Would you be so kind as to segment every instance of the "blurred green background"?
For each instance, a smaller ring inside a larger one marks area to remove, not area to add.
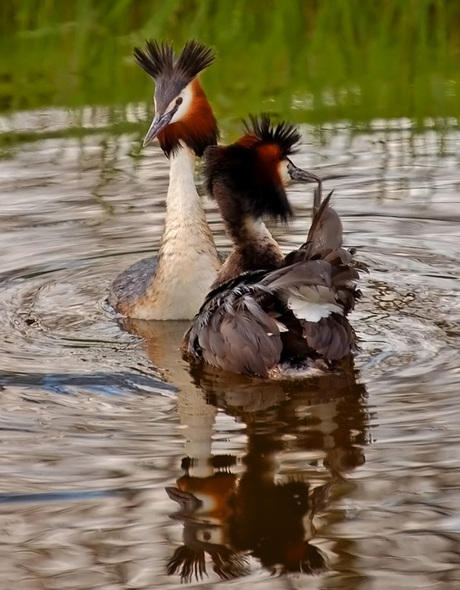
[[[460,2],[456,0],[63,0],[3,0],[0,4],[0,110],[2,114],[50,106],[78,108],[88,104],[109,106],[111,128],[122,131],[134,125],[127,116],[127,103],[152,101],[153,81],[133,62],[132,49],[149,37],[172,40],[179,51],[186,39],[195,38],[209,44],[216,50],[219,59],[205,74],[204,85],[222,125],[230,128],[249,112],[272,111],[297,122],[318,123],[345,119],[365,127],[374,118],[410,117],[420,129],[430,117],[439,127],[460,117],[458,90],[460,79]]]

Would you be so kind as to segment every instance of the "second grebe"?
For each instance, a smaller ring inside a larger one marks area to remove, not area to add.
[[[205,172],[210,193],[217,201],[228,232],[234,243],[233,252],[221,270],[214,289],[210,292],[184,338],[183,349],[188,358],[201,360],[227,371],[265,377],[281,373],[289,374],[293,368],[307,369],[312,361],[325,367],[350,356],[356,348],[356,335],[346,317],[360,294],[355,284],[363,266],[353,261],[352,252],[342,248],[342,227],[339,216],[330,206],[330,194],[322,203],[315,215],[305,244],[285,258],[261,221],[263,214],[283,219],[289,216],[291,211],[283,185],[283,172],[296,179],[311,182],[318,178],[294,167],[288,156],[300,136],[295,128],[285,123],[273,127],[267,115],[257,119],[253,118],[245,136],[231,146],[208,148]]]
[[[138,64],[155,80],[155,116],[144,141],[145,146],[157,137],[164,152],[171,161],[169,186],[166,201],[166,219],[158,258],[150,258],[139,261],[118,276],[111,288],[108,300],[111,306],[120,313],[133,318],[151,320],[173,320],[193,318],[203,301],[203,297],[215,279],[221,263],[194,181],[195,156],[201,157],[206,147],[217,143],[218,131],[215,117],[197,76],[214,61],[214,53],[203,44],[193,41],[187,42],[176,61],[171,44],[148,41],[145,51],[135,48],[135,57]]]

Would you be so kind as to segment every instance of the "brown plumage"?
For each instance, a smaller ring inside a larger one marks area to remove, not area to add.
[[[240,253],[240,275],[218,285],[209,294],[184,338],[183,349],[188,358],[199,359],[228,371],[266,377],[275,370],[288,370],[294,367],[304,368],[309,361],[321,359],[330,365],[351,355],[357,348],[355,334],[346,316],[353,307],[360,293],[356,286],[360,270],[365,270],[364,266],[354,261],[352,252],[342,248],[342,225],[339,217],[330,205],[331,193],[324,201],[315,215],[305,244],[285,257],[269,256],[263,250],[256,234],[246,236],[246,243],[240,243],[244,235],[235,225],[238,221],[237,210],[242,211],[239,221],[248,226],[248,217],[253,224],[258,222],[256,215],[263,212],[263,200],[257,195],[257,206],[246,204],[254,194],[238,195],[239,208],[234,208],[235,186],[240,179],[238,167],[235,175],[231,166],[219,174],[218,204],[235,244],[234,250]],[[274,176],[268,175],[272,183],[268,213],[277,209],[272,200],[276,194]],[[250,251],[252,246],[253,252],[248,273],[248,261],[241,253],[244,248]],[[216,193],[212,173],[207,170],[207,181]],[[257,151],[262,146],[244,148]],[[225,165],[225,153],[220,162]],[[268,257],[270,266],[264,266]],[[282,199],[286,198],[283,186]]]
[[[204,175],[207,191],[217,202],[228,234],[234,245],[233,250],[223,265],[213,286],[214,287],[238,276],[245,271],[262,269],[271,270],[281,267],[285,256],[261,220],[262,216],[285,222],[293,215],[285,190],[281,173],[286,171],[289,164],[295,168],[288,158],[300,136],[298,130],[292,125],[285,123],[272,125],[268,116],[263,114],[260,118],[252,117],[246,125],[246,134],[236,142],[228,146],[210,146],[205,153]]]
[[[184,351],[192,358],[199,359],[228,371],[265,377],[282,363],[284,369],[304,366],[308,360],[324,359],[330,364],[351,355],[357,348],[355,334],[346,316],[353,307],[360,293],[354,285],[363,266],[353,262],[351,254],[340,247],[331,249],[328,242],[319,247],[325,233],[319,230],[322,215],[333,220],[336,214],[330,207],[328,196],[315,218],[318,235],[310,232],[308,242],[297,251],[289,255],[280,269],[268,272],[263,270],[244,273],[237,278],[222,285],[210,293],[184,339]],[[333,242],[337,243],[337,236],[333,235]],[[308,305],[315,308],[309,311]]]
[[[190,87],[193,94],[193,101],[190,109],[182,119],[169,125],[158,134],[158,138],[161,147],[165,154],[169,155],[180,148],[180,142],[181,140],[194,151],[197,156],[201,157],[206,147],[216,144],[219,136],[217,123],[211,107],[198,78],[196,78],[190,83]]]

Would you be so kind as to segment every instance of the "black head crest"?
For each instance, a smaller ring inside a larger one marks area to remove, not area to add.
[[[147,73],[155,80],[164,75],[172,75],[174,67],[174,52],[171,44],[164,42],[160,43],[154,40],[147,40],[145,50],[141,50],[140,48],[134,48],[134,56],[136,61],[144,70]]]
[[[186,43],[176,63],[175,69],[178,75],[182,76],[190,81],[198,75],[202,71],[211,65],[215,60],[215,55],[212,50],[203,44],[193,40]]]
[[[200,42],[192,40],[186,43],[178,59],[175,61],[174,51],[172,45],[166,42],[158,42],[154,40],[147,40],[145,50],[136,47],[134,50],[134,56],[137,63],[154,79],[157,84],[159,80],[166,78],[171,78],[174,84],[178,84],[183,88],[189,83],[202,71],[214,62],[215,56],[212,50]]]
[[[256,139],[258,143],[275,144],[280,150],[280,154],[283,159],[293,153],[293,147],[301,140],[301,134],[296,126],[284,121],[275,125],[271,121],[270,115],[265,112],[258,116],[253,115],[249,115],[249,121],[243,121],[245,132]]]

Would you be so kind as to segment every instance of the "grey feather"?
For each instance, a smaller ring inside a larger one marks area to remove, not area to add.
[[[314,218],[307,237],[307,243],[311,244],[312,254],[330,249],[333,250],[341,247],[343,231],[341,220],[335,210],[331,208],[330,204],[332,191],[322,203]]]
[[[158,257],[151,257],[140,260],[118,275],[114,281],[109,292],[108,301],[112,307],[117,308],[120,304],[133,302],[144,294],[154,278],[158,264]]]
[[[303,262],[267,273],[255,284],[250,283],[251,273],[246,274],[247,284],[232,282],[229,288],[226,284],[220,289],[216,289],[213,296],[205,302],[184,339],[184,349],[189,356],[202,359],[206,362],[225,370],[261,376],[266,376],[269,370],[279,363],[283,347],[279,324],[273,316],[278,314],[273,313],[277,305],[283,306],[291,288],[312,285],[331,286],[331,266],[326,262],[317,260]]]
[[[283,366],[291,353],[295,359],[322,358],[329,363],[351,356],[356,349],[356,336],[346,316],[353,307],[360,294],[356,287],[360,270],[366,270],[365,266],[354,261],[351,252],[342,248],[342,226],[339,216],[330,206],[330,193],[316,213],[305,244],[286,257],[283,267],[273,270],[248,272],[216,288],[210,293],[184,339],[184,350],[188,356],[232,372],[264,376],[282,360]],[[219,156],[218,148],[210,152],[210,157]],[[317,313],[318,321],[310,321]],[[285,326],[280,333],[280,325]]]

